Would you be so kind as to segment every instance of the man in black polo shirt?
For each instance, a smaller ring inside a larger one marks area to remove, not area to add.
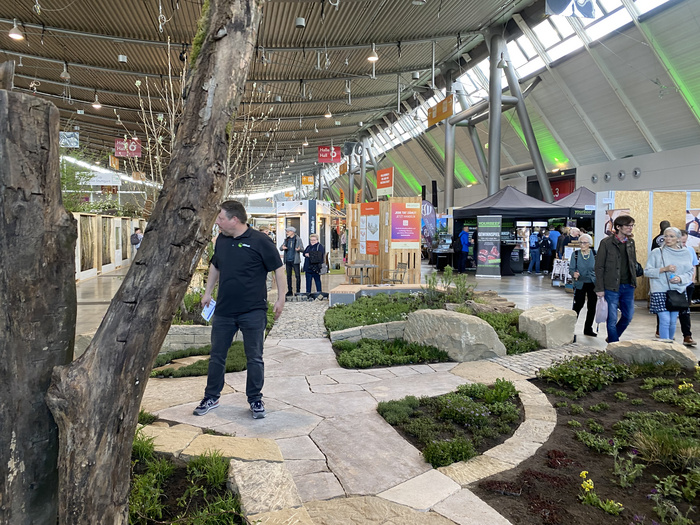
[[[264,332],[267,322],[267,298],[266,279],[268,272],[275,271],[278,290],[278,298],[274,305],[275,319],[282,313],[285,301],[283,280],[284,272],[276,247],[265,234],[247,226],[247,213],[239,201],[227,201],[221,204],[221,210],[216,220],[221,232],[216,241],[215,252],[211,260],[205,293],[201,301],[203,306],[208,306],[212,298],[212,293],[218,281],[219,289],[212,323],[210,359],[205,397],[192,413],[202,415],[219,406],[219,397],[224,385],[225,363],[229,348],[236,333],[240,329],[243,335],[247,366],[246,394],[254,419],[264,418],[266,414],[262,397],[264,378],[263,350]]]

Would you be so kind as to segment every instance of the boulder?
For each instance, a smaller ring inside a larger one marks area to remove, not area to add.
[[[608,344],[606,348],[606,352],[627,364],[659,363],[676,362],[683,368],[692,371],[698,362],[698,360],[693,351],[678,343],[659,340],[629,340],[627,341],[620,341]]]
[[[331,332],[330,335],[331,342],[343,341],[343,340],[351,342],[358,342],[362,337],[361,328],[363,327],[360,326]]]
[[[487,303],[479,303],[468,299],[464,305],[471,310],[474,314],[485,313],[511,313],[515,308],[515,303],[504,300],[497,300]]]
[[[545,348],[553,348],[572,343],[574,339],[574,330],[577,319],[576,313],[572,310],[559,307],[550,304],[532,308],[525,311],[519,316],[519,331],[526,333],[536,340]]]
[[[442,310],[419,310],[410,314],[407,319],[404,331],[404,340],[421,344],[434,346],[447,352],[451,359],[458,362],[473,361],[506,355],[505,347],[498,337],[495,331],[489,324],[475,316]]]

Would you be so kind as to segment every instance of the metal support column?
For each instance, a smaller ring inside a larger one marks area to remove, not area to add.
[[[322,171],[320,167],[316,170],[316,177],[318,181],[318,194],[317,199],[322,201],[323,197],[323,184]]]
[[[366,197],[366,193],[365,189],[367,184],[366,175],[366,166],[367,150],[369,143],[367,137],[363,137],[361,143],[362,141],[362,154],[360,160],[360,169],[361,185],[360,183],[361,198],[360,202],[364,202]]]
[[[546,171],[525,104],[524,98],[514,69],[511,64],[505,45],[505,41],[503,41],[504,52],[506,57],[505,75],[510,89],[511,95],[516,97],[519,100],[515,107],[520,121],[521,127],[532,161],[544,200],[549,203],[554,201],[553,193],[547,175]]]
[[[505,41],[500,32],[495,31],[489,34],[490,47],[489,51],[490,57],[489,102],[489,141],[488,164],[488,197],[500,191],[501,122],[501,98],[502,94],[501,71],[497,66],[502,54],[505,50]]]
[[[353,162],[354,153],[351,153],[348,157],[348,182],[347,195],[348,203],[353,204],[354,202],[354,176],[353,169],[354,171]]]
[[[454,207],[454,181],[455,159],[455,127],[447,118],[444,122],[445,130],[445,163],[444,186],[444,209],[446,213],[449,208]],[[452,91],[452,70],[448,70],[445,74],[446,88],[446,95],[449,96]]]

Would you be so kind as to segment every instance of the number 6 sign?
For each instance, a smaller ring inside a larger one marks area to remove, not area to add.
[[[133,139],[115,139],[115,157],[141,157],[141,146],[140,139],[137,138]]]

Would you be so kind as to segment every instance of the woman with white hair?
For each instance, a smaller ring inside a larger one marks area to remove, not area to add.
[[[581,248],[573,253],[571,259],[569,272],[574,281],[574,297],[573,310],[577,313],[577,317],[582,309],[586,300],[588,301],[586,318],[584,326],[584,335],[595,337],[598,335],[593,330],[593,324],[597,300],[597,296],[595,292],[595,253],[592,247],[592,240],[591,236],[587,234],[582,234],[579,239]]]
[[[675,290],[686,294],[686,287],[692,282],[694,276],[691,255],[682,244],[680,229],[673,227],[669,227],[664,230],[663,242],[661,246],[652,250],[643,274],[649,278],[650,286],[650,312],[658,314],[659,322],[659,337],[663,340],[674,340],[676,323],[680,312],[667,310],[666,303],[666,291]]]

